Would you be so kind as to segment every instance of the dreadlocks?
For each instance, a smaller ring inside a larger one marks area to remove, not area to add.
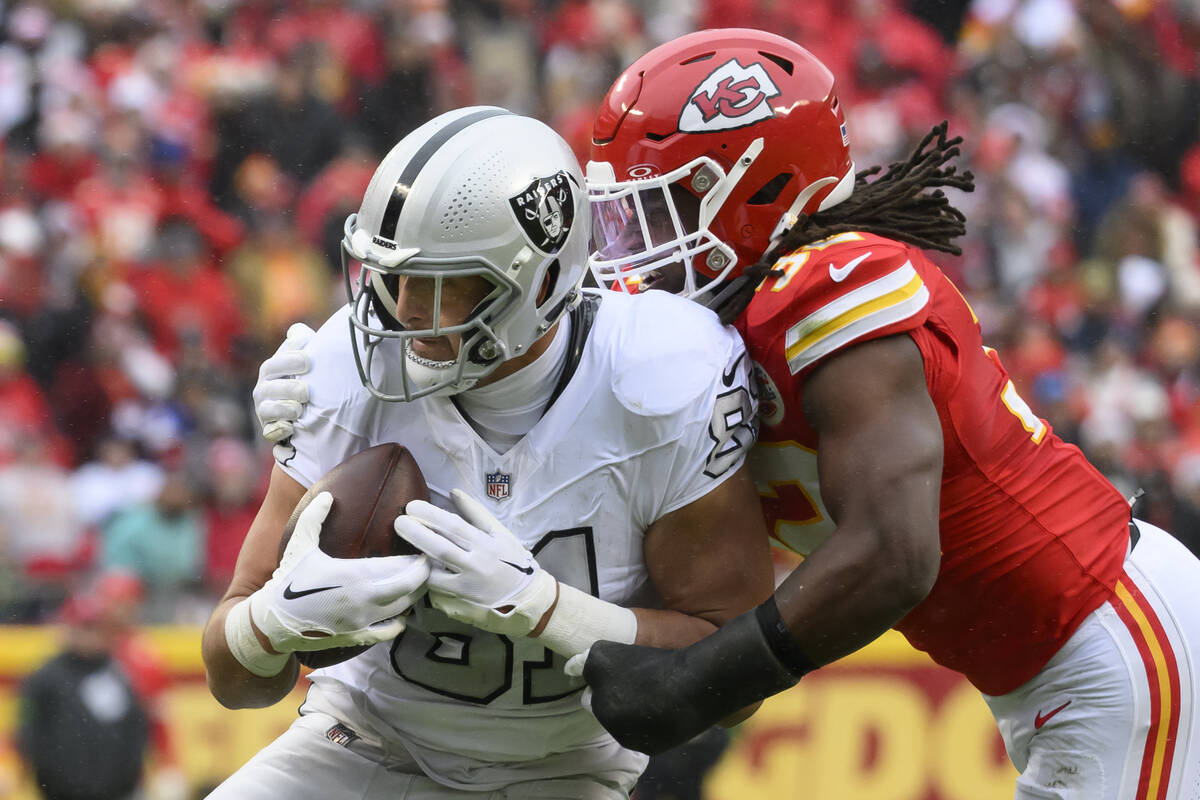
[[[869,182],[882,168],[877,166],[858,172],[855,177],[854,191],[848,199],[827,210],[800,217],[761,258],[723,288],[709,303],[724,323],[730,323],[746,309],[763,279],[778,272],[773,268],[777,260],[803,246],[839,233],[857,231],[872,233],[920,247],[959,255],[962,251],[951,241],[965,232],[965,216],[948,199],[939,187],[951,187],[970,192],[975,188],[970,170],[959,174],[955,166],[945,166],[946,162],[958,155],[962,137],[947,139],[947,122],[943,121],[925,136],[906,162],[892,162],[883,175]]]

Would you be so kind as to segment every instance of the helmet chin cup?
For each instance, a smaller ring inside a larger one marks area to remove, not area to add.
[[[407,381],[424,393],[417,396],[450,396],[468,390],[474,386],[477,380],[469,378],[460,378],[456,380],[447,377],[447,370],[455,369],[456,361],[437,361],[424,358],[412,352],[411,341],[405,344],[405,368]]]

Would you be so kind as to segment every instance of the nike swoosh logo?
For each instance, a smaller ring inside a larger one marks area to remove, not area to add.
[[[729,368],[729,369],[722,374],[722,379],[724,386],[728,387],[732,385],[736,375],[737,367],[745,354],[743,351],[738,357]]]
[[[532,565],[520,566],[514,563],[504,560],[500,560],[504,563],[525,574],[530,575],[534,574],[534,568]]]
[[[1056,708],[1043,716],[1039,711],[1035,716],[1034,724],[1035,730],[1040,729],[1045,725],[1047,721],[1070,705],[1072,701],[1068,700],[1067,702]]]
[[[283,591],[283,597],[288,600],[295,599],[309,595],[334,589],[340,588],[340,585],[335,585],[322,587],[318,587],[310,589],[297,591],[293,591],[291,582]]]
[[[836,267],[830,262],[829,269],[830,276],[834,282],[843,282],[857,266],[871,255],[871,251],[866,253],[856,258],[841,267]]]

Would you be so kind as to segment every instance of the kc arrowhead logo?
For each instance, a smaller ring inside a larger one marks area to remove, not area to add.
[[[678,128],[681,132],[699,133],[734,129],[751,125],[774,116],[774,112],[768,100],[782,94],[759,62],[744,66],[734,58],[719,67],[694,89],[681,111]]]

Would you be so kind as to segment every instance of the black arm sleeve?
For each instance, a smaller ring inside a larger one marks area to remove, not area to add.
[[[772,645],[787,629],[764,630],[764,619],[768,624],[779,617],[773,598],[766,603],[771,608],[759,613],[763,606],[740,615],[703,640],[681,650],[675,650],[601,642],[592,647],[583,672],[591,688],[593,713],[621,745],[653,755],[687,741],[724,717],[796,684],[808,661],[798,654],[792,667],[782,661]],[[792,642],[795,655],[800,649]]]

